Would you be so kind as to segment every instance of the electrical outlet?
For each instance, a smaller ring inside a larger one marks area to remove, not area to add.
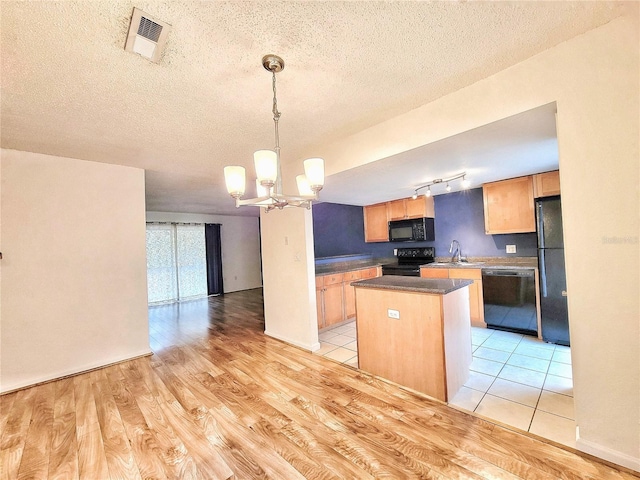
[[[508,253],[515,254],[516,252],[516,245],[506,245],[506,253],[510,254]]]
[[[398,310],[388,309],[388,317],[391,318],[398,319],[400,318],[400,314]]]
[[[393,250],[393,255],[396,256],[397,256],[398,250],[399,249],[395,248]]]

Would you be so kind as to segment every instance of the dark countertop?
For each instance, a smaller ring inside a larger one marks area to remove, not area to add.
[[[351,271],[381,266],[383,263],[379,260],[364,260],[364,261],[337,263],[321,265],[315,266],[315,276],[339,273],[343,273]]]
[[[433,279],[417,277],[388,275],[384,276],[350,283],[353,287],[395,290],[419,293],[438,294],[443,295],[472,284],[474,280],[452,279]]]

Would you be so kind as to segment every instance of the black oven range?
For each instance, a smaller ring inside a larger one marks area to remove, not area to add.
[[[382,265],[382,275],[420,276],[420,265],[422,265],[434,262],[435,256],[435,247],[421,247],[419,248],[398,248],[396,255],[398,262],[391,264],[386,264]]]

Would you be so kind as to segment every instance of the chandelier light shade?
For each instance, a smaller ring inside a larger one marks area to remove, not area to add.
[[[276,152],[269,150],[259,150],[254,153],[254,162],[257,179],[261,185],[270,187],[276,184],[278,161]]]
[[[276,208],[281,209],[285,207],[301,207],[310,208],[312,200],[317,200],[319,191],[324,187],[324,160],[320,158],[309,158],[303,162],[305,174],[296,176],[299,194],[295,196],[283,194],[281,173],[278,123],[281,115],[277,107],[276,84],[276,73],[282,71],[284,67],[284,61],[276,55],[265,55],[262,60],[263,67],[272,73],[273,105],[272,109],[275,131],[275,148],[271,150],[259,150],[254,153],[254,162],[256,177],[257,198],[241,200],[241,198],[245,191],[245,168],[238,166],[228,166],[224,168],[225,180],[228,192],[236,201],[236,207],[248,205],[265,208],[267,212]]]
[[[296,180],[299,193],[302,196],[311,196],[315,195],[315,194],[308,180],[308,176],[303,174],[296,176]]]
[[[224,170],[225,181],[228,192],[232,197],[236,198],[240,198],[245,192],[245,168],[241,166],[226,166]]]
[[[319,158],[309,158],[304,161],[304,168],[307,181],[309,186],[312,191],[316,193],[322,189],[324,184],[324,163],[323,159]]]

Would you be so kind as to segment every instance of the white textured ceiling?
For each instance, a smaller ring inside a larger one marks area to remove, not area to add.
[[[265,53],[276,53],[285,59],[286,69],[277,76],[283,163],[314,154],[311,147],[346,136],[461,88],[623,14],[624,2],[347,2],[85,1],[12,2],[1,1],[1,146],[7,148],[138,167],[147,170],[147,210],[240,214],[257,214],[253,209],[236,210],[224,187],[222,168],[229,164],[242,164],[252,173],[252,151],[272,147],[271,80],[259,62]],[[123,50],[133,6],[173,25],[164,55],[158,65]],[[321,193],[323,200],[359,204],[388,198],[400,185],[386,185],[358,198],[356,192],[347,195],[338,178]],[[429,179],[448,174],[435,170]],[[456,149],[455,138],[443,145]],[[446,157],[447,151],[436,147],[439,156]]]

